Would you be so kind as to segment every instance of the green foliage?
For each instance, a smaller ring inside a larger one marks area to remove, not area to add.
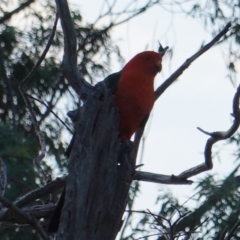
[[[237,221],[240,213],[239,202],[239,197],[240,197],[238,189],[239,186],[234,176],[239,168],[237,167],[230,173],[228,177],[220,181],[215,181],[212,175],[210,175],[201,181],[196,188],[198,194],[195,200],[199,206],[195,209],[187,217],[180,221],[176,228],[177,231],[184,231],[188,229],[192,230],[202,221],[208,218],[207,223],[201,229],[200,233],[194,235],[204,236],[208,236],[207,240],[208,239],[219,239],[224,228],[227,227],[232,228]],[[235,239],[239,239],[236,235]]]

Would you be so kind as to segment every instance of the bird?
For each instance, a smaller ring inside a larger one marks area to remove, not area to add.
[[[152,51],[145,51],[138,54],[134,57],[124,66],[122,70],[116,73],[111,74],[106,78],[104,80],[107,86],[111,90],[115,97],[115,103],[119,111],[119,123],[118,130],[120,139],[126,139],[130,140],[132,136],[137,130],[140,126],[142,122],[150,113],[154,104],[155,99],[154,86],[154,79],[158,72],[160,72],[162,68],[162,56],[165,55]]]
[[[139,53],[135,56],[123,67],[121,71],[112,74],[108,76],[103,80],[106,85],[111,91],[115,98],[115,104],[119,111],[119,124],[118,129],[120,140],[130,140],[133,135],[138,129],[143,121],[148,117],[153,107],[155,101],[154,84],[154,78],[162,69],[162,59],[168,47],[163,48],[161,43],[157,52],[153,51],[146,51]],[[51,233],[57,232],[60,221],[61,211],[64,205],[65,191],[65,187],[59,200],[55,211],[48,226],[48,232]],[[70,155],[74,140],[74,136],[65,154],[68,158]]]

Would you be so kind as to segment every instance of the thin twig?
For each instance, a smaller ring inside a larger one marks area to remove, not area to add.
[[[228,23],[218,35],[212,39],[209,43],[204,46],[196,53],[186,60],[170,77],[164,81],[164,83],[160,86],[159,86],[155,92],[155,96],[156,100],[158,99],[169,86],[183,73],[183,71],[187,69],[193,61],[194,61],[204,53],[207,51],[220,40],[220,38],[224,36],[230,29],[231,25],[231,23]]]
[[[199,127],[197,127],[198,130],[205,134],[209,136],[211,136],[211,133],[208,132]]]
[[[44,59],[45,59],[46,55],[48,52],[52,44],[55,34],[57,26],[58,20],[58,13],[56,13],[56,17],[54,23],[52,31],[46,46],[44,50],[39,58],[37,62],[30,72],[20,83],[20,85],[22,85],[26,83],[31,79],[34,74],[41,64]]]
[[[191,230],[186,233],[188,233],[193,234],[191,233],[196,233],[196,230],[202,226],[203,224],[209,220],[208,216],[206,219],[205,219],[201,222],[195,227]]]
[[[56,12],[56,18],[54,24],[53,29],[47,44],[43,52],[35,65],[30,72],[19,84],[19,90],[30,113],[35,130],[36,133],[38,137],[41,148],[41,152],[33,161],[34,164],[36,168],[43,178],[45,183],[47,183],[49,178],[41,166],[39,162],[45,157],[46,151],[46,145],[45,140],[43,134],[44,133],[40,131],[40,128],[35,115],[33,109],[29,100],[25,93],[25,92],[22,86],[29,80],[30,80],[33,75],[36,71],[44,59],[52,43],[56,30],[58,19],[58,15]]]
[[[230,231],[226,239],[227,240],[231,240],[231,239],[236,233],[240,226],[240,221],[239,219]]]
[[[39,155],[35,158],[34,158],[33,162],[36,168],[42,177],[43,177],[45,184],[47,183],[49,178],[41,166],[39,162],[45,157],[46,153],[46,145],[44,135],[45,134],[41,131],[38,123],[34,112],[28,97],[25,96],[25,93],[20,84],[19,86],[19,90],[23,98],[27,108],[30,113],[32,120],[34,126],[35,132],[38,137],[41,149],[41,151]]]
[[[146,214],[149,215],[158,217],[162,218],[162,219],[167,221],[167,219],[163,217],[156,214],[149,212],[151,211],[146,211],[132,210],[125,210],[125,212],[136,213]]]
[[[164,224],[160,221],[159,222],[159,218],[160,218],[166,221],[170,227],[171,224],[169,220],[169,219],[163,217],[159,215],[152,213],[148,208],[147,210],[148,212],[154,219],[161,227],[165,228]]]
[[[178,222],[189,214],[191,213],[191,211],[187,211],[189,212],[185,212],[184,214],[179,214],[179,218],[173,223],[171,227],[172,227],[173,231],[175,227],[178,223]]]
[[[221,234],[220,239],[218,240],[224,240],[228,230],[228,227],[225,227]]]
[[[48,107],[48,105],[41,100],[30,95],[26,93],[25,94],[26,96],[35,100],[39,102],[46,107],[49,111],[50,112],[64,125],[69,132],[73,134],[72,130],[71,130],[65,122],[59,117],[58,116],[57,114]]]

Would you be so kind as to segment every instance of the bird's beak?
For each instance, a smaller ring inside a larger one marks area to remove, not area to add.
[[[159,43],[158,53],[162,56],[164,56],[165,53],[169,47],[168,46],[164,48],[162,46],[160,42]]]

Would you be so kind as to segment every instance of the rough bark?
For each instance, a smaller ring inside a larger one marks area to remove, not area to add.
[[[118,116],[111,93],[103,87],[103,91],[97,91],[93,94],[89,95],[85,103],[79,110],[78,120],[76,124],[76,130],[75,139],[70,157],[69,170],[69,175],[67,180],[65,204],[62,212],[59,230],[57,235],[57,239],[72,240],[86,239],[91,240],[110,240],[115,238],[121,226],[122,216],[124,212],[133,173],[133,160],[132,147],[130,143],[121,143],[118,138],[117,132]]]

